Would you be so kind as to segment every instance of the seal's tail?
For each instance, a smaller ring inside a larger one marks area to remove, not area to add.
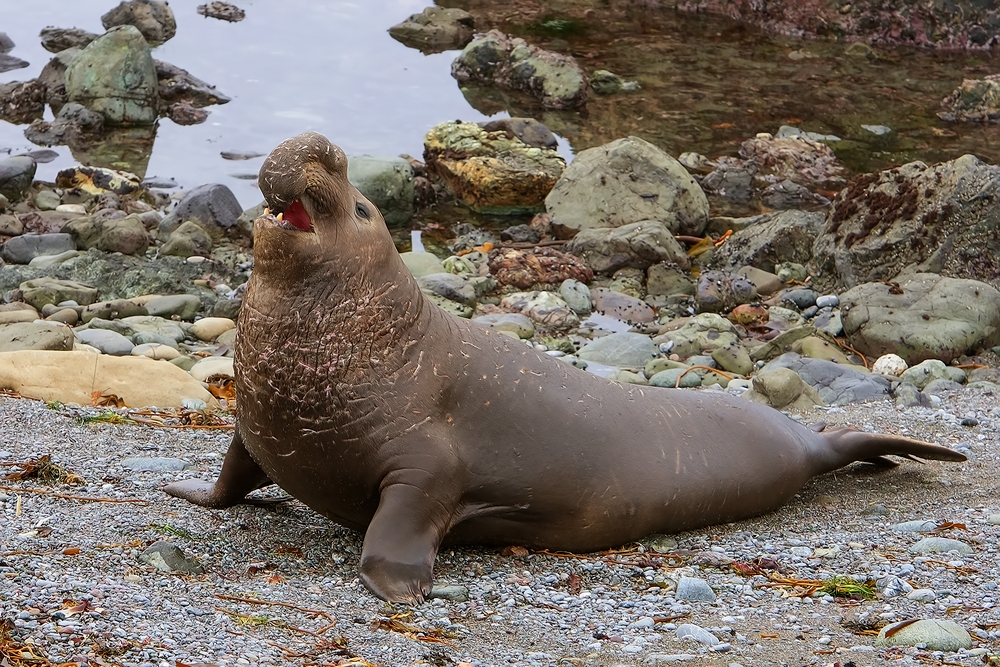
[[[889,455],[896,456],[919,462],[923,459],[957,462],[963,462],[968,459],[965,455],[949,448],[905,437],[892,435],[869,433],[846,428],[820,432],[818,435],[826,442],[828,453],[819,472],[828,472],[857,461],[890,462],[882,457]]]

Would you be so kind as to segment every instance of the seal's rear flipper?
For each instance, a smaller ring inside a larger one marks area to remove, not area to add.
[[[246,451],[238,427],[227,452],[219,477],[214,484],[196,479],[190,479],[172,483],[162,488],[166,493],[186,500],[200,506],[216,509],[220,509],[243,503],[254,504],[269,504],[285,500],[254,499],[249,501],[245,496],[250,492],[273,483]]]
[[[919,462],[923,459],[956,462],[963,462],[968,459],[965,455],[950,448],[900,436],[870,433],[843,428],[834,430],[828,430],[818,434],[829,448],[824,463],[819,472],[828,472],[857,461],[867,461],[891,455]]]

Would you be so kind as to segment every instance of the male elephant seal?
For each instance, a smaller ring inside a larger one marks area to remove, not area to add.
[[[392,602],[419,603],[430,593],[434,560],[441,542],[512,545],[585,552],[616,546],[655,532],[673,532],[760,515],[788,501],[810,477],[862,460],[889,454],[955,461],[966,458],[947,448],[900,437],[843,430],[816,434],[771,408],[723,394],[623,386],[578,370],[477,323],[453,317],[424,298],[396,250],[379,211],[348,182],[346,154],[317,133],[307,133],[281,143],[264,162],[258,181],[271,211],[255,221],[255,266],[239,319],[236,347],[237,429],[216,483],[188,480],[168,485],[166,492],[206,507],[223,508],[242,502],[247,493],[272,481],[324,516],[365,533],[360,569],[362,581],[376,596]]]

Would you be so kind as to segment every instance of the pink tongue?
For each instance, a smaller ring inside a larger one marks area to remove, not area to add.
[[[300,200],[296,200],[283,214],[283,219],[290,224],[301,230],[308,231],[311,227],[311,221]]]

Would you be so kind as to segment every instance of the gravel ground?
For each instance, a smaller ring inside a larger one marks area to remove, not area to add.
[[[131,472],[121,465],[127,457],[176,457],[190,462],[208,479],[217,473],[228,442],[228,432],[80,422],[78,418],[97,410],[53,410],[38,402],[0,397],[0,463],[22,462],[43,454],[87,480],[83,486],[45,487],[35,481],[0,481],[0,622],[11,621],[13,640],[57,662],[174,667],[175,662],[223,665],[333,664],[354,659],[352,664],[595,665],[654,665],[678,662],[695,665],[853,665],[981,664],[1000,652],[998,463],[1000,459],[1000,403],[992,393],[966,391],[944,397],[939,409],[897,410],[890,401],[808,412],[802,419],[905,434],[969,450],[973,458],[966,464],[909,463],[890,469],[859,464],[813,480],[782,510],[757,519],[680,534],[663,540],[659,549],[675,552],[667,559],[644,553],[558,557],[481,548],[442,551],[436,564],[436,583],[468,586],[467,602],[436,599],[416,609],[392,608],[366,592],[356,578],[362,536],[324,520],[297,502],[209,511],[166,496],[158,487],[191,472]],[[875,648],[873,636],[855,632],[910,617],[952,619],[973,634],[973,650],[943,653],[915,648]],[[767,575],[806,580],[825,579],[834,574],[904,586],[904,594],[864,601],[803,594],[804,588],[771,585]],[[893,524],[915,520],[961,524],[940,534],[970,544],[973,554],[916,555],[907,549],[924,535],[893,530]],[[139,553],[156,540],[169,540],[204,565],[205,575],[162,573],[138,560]],[[677,601],[673,582],[683,575],[707,580],[719,597],[713,602]],[[713,646],[677,636],[677,624],[692,623],[714,634]],[[40,487],[71,495],[146,501],[137,503],[86,502],[26,491]],[[761,558],[762,574],[740,573],[729,566],[730,560],[746,563]],[[906,585],[931,590],[927,603],[907,598]],[[385,629],[393,622],[420,627],[423,641],[415,634]]]

